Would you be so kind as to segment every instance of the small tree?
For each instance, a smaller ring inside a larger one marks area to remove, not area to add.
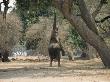
[[[1,53],[3,56],[3,60],[4,62],[8,60],[9,59],[7,59],[11,50],[16,43],[18,43],[20,35],[19,30],[20,32],[20,23],[19,19],[15,14],[11,15],[9,14],[7,17],[7,19],[5,23],[3,20],[1,19],[3,19],[1,15],[0,16],[0,20],[1,18],[0,23],[0,45]]]

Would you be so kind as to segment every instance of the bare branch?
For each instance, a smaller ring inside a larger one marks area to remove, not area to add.
[[[107,4],[107,0],[101,0],[99,4],[95,10],[92,14],[93,18],[95,19],[95,18],[105,3],[106,4]]]
[[[97,23],[102,23],[107,20],[110,19],[110,16],[107,16],[102,19],[98,21],[94,21]]]

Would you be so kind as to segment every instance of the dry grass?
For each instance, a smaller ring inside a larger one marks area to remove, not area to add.
[[[41,17],[39,23],[32,25],[28,30],[26,34],[26,38],[31,42],[35,39],[39,39],[40,37],[40,39],[37,46],[39,47],[36,49],[37,53],[43,54],[44,55],[48,55],[48,51],[47,48],[48,50],[48,45],[51,33],[50,35],[52,27],[52,21],[46,17],[41,18],[43,17]]]

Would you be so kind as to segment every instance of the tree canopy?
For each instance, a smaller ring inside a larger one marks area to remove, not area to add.
[[[72,28],[74,27],[77,32],[86,43],[88,43],[95,48],[98,52],[102,60],[102,61],[106,67],[110,67],[110,50],[106,43],[104,39],[105,38],[101,36],[101,32],[102,30],[107,33],[110,32],[110,26],[109,22],[110,14],[109,8],[110,10],[110,5],[109,7],[110,1],[108,0],[94,0],[90,1],[84,0],[16,0],[16,10],[18,14],[21,19],[23,28],[21,32],[23,33],[23,37],[22,37],[25,41],[25,34],[29,25],[34,24],[38,21],[39,16],[49,17],[52,13],[53,7],[60,11],[64,17],[64,18],[68,20],[73,27]],[[73,32],[72,36],[73,35],[77,36],[78,35],[74,33],[76,32],[72,30]],[[77,41],[75,42],[80,43],[80,39],[79,41],[77,37]],[[106,24],[105,22],[107,22],[107,26]],[[106,27],[106,28],[104,27],[105,25]],[[5,1],[7,0],[3,0]],[[90,3],[94,3],[92,4]],[[103,28],[102,26],[103,24]],[[101,17],[102,16],[104,17]]]

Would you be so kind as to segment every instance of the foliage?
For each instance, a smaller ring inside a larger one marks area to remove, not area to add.
[[[37,23],[39,20],[39,16],[47,16],[52,15],[51,6],[50,8],[51,4],[51,0],[16,0],[16,7],[17,9],[16,10],[21,19],[21,20],[23,24],[22,26],[23,28],[21,32],[22,33],[21,44],[24,44],[26,40],[26,36],[25,32],[26,32],[28,27],[30,27],[30,25]]]
[[[37,22],[38,18],[38,16],[48,16],[52,14],[52,12],[50,10],[51,0],[33,0],[35,1],[31,0],[16,0],[16,3],[17,11],[19,14],[23,23],[25,24],[23,25],[35,24]]]
[[[71,28],[69,29],[68,42],[70,43],[74,46],[72,47],[78,48],[78,47],[82,49],[86,48],[87,47],[86,43],[81,37],[75,29],[76,28]]]
[[[51,8],[51,1],[53,0],[32,0],[34,1],[30,0],[16,0],[17,2],[17,11],[19,11],[20,16],[23,22],[24,28],[23,32],[24,34],[26,30],[27,32],[26,28],[29,27],[30,24],[34,24],[38,21],[38,17],[41,16],[47,16],[47,17],[53,14]],[[69,39],[69,42],[73,44],[74,46],[75,44],[75,47],[85,48],[86,45],[84,40],[82,40],[82,39],[79,35],[75,30],[76,29],[72,29],[72,31],[69,31],[70,35],[68,41]],[[91,4],[91,1],[89,2],[86,0],[86,2],[88,9],[90,9],[91,14],[94,10],[97,4],[98,6],[99,2],[100,1],[96,1],[96,2],[95,4],[95,0],[94,0],[94,4]],[[73,9],[74,10],[73,13],[79,16],[80,16],[80,11],[78,7],[79,6],[74,6]],[[25,34],[24,35],[25,37]]]

